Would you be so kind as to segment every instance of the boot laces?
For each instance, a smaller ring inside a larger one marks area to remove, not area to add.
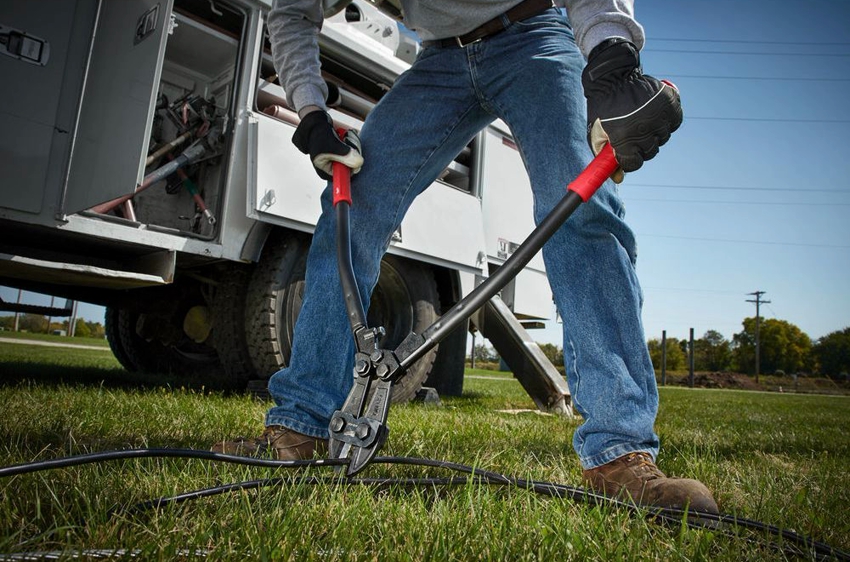
[[[627,455],[626,462],[641,479],[649,480],[663,477],[663,473],[659,470],[648,453],[642,452],[634,452]]]

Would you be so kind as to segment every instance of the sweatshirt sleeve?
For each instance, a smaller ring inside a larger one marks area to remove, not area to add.
[[[321,76],[319,56],[318,34],[323,22],[321,0],[275,0],[268,16],[268,25],[275,68],[286,94],[288,103],[297,111],[308,105],[316,105],[326,110],[327,87]]]
[[[565,6],[576,37],[576,41],[581,51],[586,58],[594,47],[606,39],[613,37],[622,37],[634,43],[639,50],[643,48],[645,37],[643,28],[634,18],[634,0],[558,0],[556,4]]]

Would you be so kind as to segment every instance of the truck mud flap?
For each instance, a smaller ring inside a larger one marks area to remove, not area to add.
[[[540,410],[572,417],[573,415],[570,405],[570,392],[565,379],[554,367],[531,336],[520,323],[500,297],[496,296],[491,299],[471,318],[476,328],[492,343],[496,350]]]

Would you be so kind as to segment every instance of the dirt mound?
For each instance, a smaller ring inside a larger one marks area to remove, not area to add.
[[[744,374],[728,372],[699,372],[694,374],[694,387],[705,388],[737,389],[744,390],[760,390],[761,388],[752,378]],[[672,384],[680,386],[689,386],[688,375],[682,377],[678,377],[674,380],[669,380]]]

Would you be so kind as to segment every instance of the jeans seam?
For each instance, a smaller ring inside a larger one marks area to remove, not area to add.
[[[479,82],[477,69],[473,59],[480,48],[484,46],[479,44],[475,44],[468,47],[466,59],[473,91],[480,107],[492,115],[497,115],[497,112],[479,86]]]
[[[321,427],[310,425],[286,416],[278,415],[267,415],[265,422],[265,426],[278,425],[290,430],[315,438],[324,439],[328,439],[328,431],[327,427]]]
[[[655,463],[656,455],[656,451],[645,447],[635,446],[627,444],[619,444],[590,457],[584,457],[580,455],[580,462],[584,470],[588,470],[602,466],[631,453],[643,452],[649,454]]]
[[[578,396],[581,384],[581,379],[578,368],[577,357],[575,346],[571,338],[565,338],[565,350],[568,342],[570,350],[572,371],[575,373],[574,380],[575,378],[575,388],[570,389],[572,403],[574,408],[581,413],[583,409],[578,399]],[[581,457],[581,452],[579,449],[578,453]],[[584,443],[582,440],[582,450]]]

